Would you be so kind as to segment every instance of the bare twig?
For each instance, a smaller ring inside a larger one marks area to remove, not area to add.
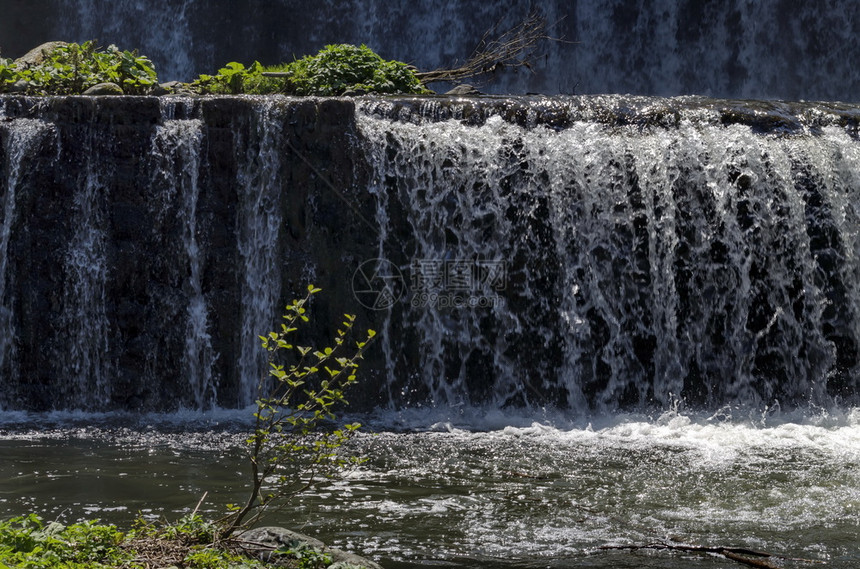
[[[497,23],[485,33],[470,57],[462,66],[451,69],[438,69],[427,72],[417,72],[416,77],[424,84],[442,81],[451,81],[455,82],[492,73],[503,68],[516,68],[523,67],[532,71],[532,64],[536,55],[538,44],[544,40],[561,41],[560,39],[548,36],[546,32],[547,21],[539,12],[533,11],[520,24],[499,34],[500,22]]]
[[[608,546],[599,547],[603,550],[637,550],[652,549],[717,554],[742,564],[760,569],[780,569],[780,565],[775,564],[775,561],[791,561],[814,564],[820,564],[825,562],[817,560],[787,557],[765,552],[743,548],[719,546],[701,546],[681,544],[660,541],[642,545]]]
[[[197,514],[198,511],[201,505],[202,505],[208,494],[208,491],[205,491],[195,507],[191,515],[192,517]]]

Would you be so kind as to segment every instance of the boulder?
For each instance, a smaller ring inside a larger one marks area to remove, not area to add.
[[[30,89],[31,85],[28,81],[22,79],[17,81],[12,85],[7,88],[7,93],[15,93],[24,94]]]
[[[160,83],[152,88],[149,94],[154,96],[173,95],[173,94],[180,95],[195,95],[194,91],[190,89],[188,83],[177,81],[170,81],[168,82]]]
[[[32,49],[23,56],[15,60],[15,63],[20,67],[29,67],[41,64],[51,52],[60,47],[68,45],[68,42],[58,41],[51,41],[42,44]]]
[[[333,569],[352,569],[358,567],[369,569],[383,569],[378,564],[361,556],[338,549],[326,546],[322,541],[281,527],[269,526],[249,530],[239,535],[238,539],[243,542],[244,549],[263,562],[279,565],[288,565],[287,560],[279,564],[277,549],[284,547],[294,549],[309,548],[330,555],[333,561],[329,567]]]
[[[124,95],[122,88],[118,84],[110,82],[102,82],[104,83],[99,83],[85,90],[82,94],[90,96],[119,95]]]
[[[479,91],[473,86],[469,84],[461,84],[456,86],[444,94],[452,96],[479,96],[484,94]]]

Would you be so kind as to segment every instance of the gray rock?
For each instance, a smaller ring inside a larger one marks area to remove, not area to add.
[[[383,569],[379,565],[372,561],[355,554],[327,546],[321,540],[280,527],[268,526],[249,530],[239,535],[238,539],[242,541],[245,550],[262,561],[278,565],[278,554],[273,551],[283,547],[294,548],[309,548],[331,556],[334,563],[330,566],[334,569],[352,569],[356,567],[362,567],[366,569]]]
[[[31,85],[28,81],[22,79],[17,81],[7,89],[7,93],[26,93],[30,89]]]
[[[383,569],[379,565],[372,561],[358,555],[334,548],[328,548],[324,551],[332,556],[333,564],[329,566],[329,569],[356,569],[360,568],[367,569]]]
[[[151,95],[160,96],[174,94],[190,95],[194,93],[188,88],[188,84],[178,81],[163,82],[153,87],[150,92]]]
[[[479,96],[483,94],[479,91],[473,86],[469,84],[462,84],[456,86],[444,94],[455,96]]]
[[[109,82],[103,82],[92,86],[84,91],[83,95],[93,96],[116,95],[122,95],[124,94],[121,87],[115,83]]]
[[[18,66],[25,67],[35,66],[41,64],[51,52],[60,47],[68,45],[68,42],[58,41],[51,41],[42,44],[32,49],[23,56],[15,60],[15,62]]]

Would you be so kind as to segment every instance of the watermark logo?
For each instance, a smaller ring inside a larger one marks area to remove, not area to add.
[[[352,281],[352,288],[354,296],[361,305],[372,310],[384,310],[389,308],[399,300],[405,291],[406,287],[405,280],[398,267],[385,259],[370,259],[362,263],[354,273]]]
[[[496,306],[501,300],[499,293],[505,289],[507,284],[507,267],[505,262],[500,260],[468,259],[420,259],[412,261],[409,267],[408,289],[410,293],[407,300],[413,308],[486,308]],[[384,259],[372,259],[361,264],[353,276],[353,291],[358,301],[365,307],[376,310],[387,309],[401,299],[407,288],[407,281],[397,266]]]

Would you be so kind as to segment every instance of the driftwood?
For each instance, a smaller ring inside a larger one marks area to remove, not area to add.
[[[545,18],[535,11],[515,27],[503,32],[499,33],[500,22],[496,24],[485,33],[470,57],[462,66],[450,69],[438,69],[426,72],[417,72],[416,77],[424,84],[443,81],[448,82],[457,82],[466,79],[486,75],[503,68],[516,68],[521,67],[531,70],[532,63],[537,55],[537,47],[542,40],[561,41],[546,34],[547,23]]]
[[[671,543],[661,541],[642,545],[608,546],[601,546],[600,550],[629,550],[634,551],[650,549],[655,550],[666,550],[687,552],[716,554],[742,564],[760,569],[782,569],[783,565],[776,562],[789,561],[813,564],[824,564],[824,561],[801,558],[786,557],[770,553],[743,548],[720,546],[701,546]]]

